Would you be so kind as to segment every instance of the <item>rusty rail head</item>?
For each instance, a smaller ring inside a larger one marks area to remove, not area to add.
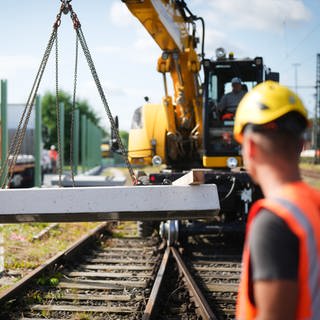
[[[203,319],[210,320],[217,320],[219,319],[215,316],[208,303],[201,291],[194,280],[182,259],[177,249],[171,246],[171,251],[176,262],[179,270],[182,274],[185,281],[187,287],[190,293],[190,295],[194,301],[198,312]]]
[[[147,305],[146,305],[144,313],[142,317],[142,320],[148,320],[152,319],[153,316],[154,318],[155,309],[157,302],[157,298],[159,297],[159,293],[166,270],[168,263],[168,262],[170,255],[170,248],[168,247],[165,252],[159,269],[152,289]]]

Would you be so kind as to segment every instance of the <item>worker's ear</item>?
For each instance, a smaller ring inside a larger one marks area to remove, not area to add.
[[[298,149],[299,148],[298,150],[299,156],[302,151],[303,151],[304,143],[305,145],[305,140],[301,138],[299,141]]]
[[[246,159],[250,160],[254,158],[256,158],[257,152],[257,146],[252,136],[250,135],[245,135],[243,143],[243,154]]]

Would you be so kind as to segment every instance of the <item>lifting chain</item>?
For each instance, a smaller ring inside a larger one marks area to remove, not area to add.
[[[53,46],[55,43],[56,57],[56,97],[58,142],[59,164],[59,184],[61,187],[62,161],[61,139],[59,127],[60,109],[58,95],[58,29],[61,24],[61,18],[62,14],[70,14],[77,37],[76,44],[76,52],[73,96],[71,134],[73,136],[73,119],[75,107],[76,88],[77,80],[78,48],[78,41],[80,43],[101,99],[112,128],[115,133],[116,139],[122,155],[127,167],[133,184],[137,184],[137,179],[134,174],[133,169],[128,160],[127,153],[119,135],[119,131],[112,115],[102,87],[93,61],[89,49],[82,31],[80,22],[70,3],[73,0],[61,0],[61,6],[54,23],[52,32],[43,57],[41,62],[29,96],[22,115],[19,124],[9,148],[8,155],[0,171],[0,177],[3,178],[1,188],[8,187],[12,178],[14,170],[26,131],[33,107],[42,78],[45,69]],[[73,163],[71,163],[72,179],[74,185]],[[70,154],[73,155],[72,150],[70,150]]]
[[[49,40],[43,57],[37,72],[31,91],[29,95],[24,109],[17,128],[9,148],[9,151],[6,159],[1,168],[0,175],[3,178],[1,188],[5,188],[8,187],[12,178],[17,159],[21,149],[22,144],[25,134],[35,100],[39,87],[40,83],[52,49],[56,36],[56,31],[55,27],[52,32]]]
[[[73,187],[75,187],[74,175],[74,171],[73,154],[74,156],[73,148],[74,128],[74,119],[76,107],[76,92],[77,84],[78,64],[78,43],[79,43],[78,39],[78,35],[76,34],[75,64],[74,69],[74,81],[73,94],[71,119],[70,138],[70,160],[71,172],[71,176]]]
[[[79,41],[86,59],[93,78],[95,82],[98,91],[105,110],[111,125],[112,129],[115,133],[116,139],[120,149],[120,151],[125,162],[131,178],[133,184],[137,184],[137,179],[134,174],[133,169],[127,157],[127,153],[120,137],[119,131],[117,127],[114,119],[112,115],[106,98],[99,78],[89,49],[86,40],[82,31],[80,23],[77,16],[73,10],[69,0],[68,5],[71,16],[77,35]]]

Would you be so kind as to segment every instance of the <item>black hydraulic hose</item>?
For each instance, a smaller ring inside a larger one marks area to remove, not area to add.
[[[201,52],[201,56],[202,60],[204,59],[205,55],[204,49],[205,41],[205,22],[203,18],[202,17],[198,17],[197,20],[200,20],[202,24],[202,37]]]
[[[202,60],[204,59],[205,55],[204,51],[205,41],[205,22],[203,18],[202,17],[198,17],[191,12],[186,3],[185,0],[180,0],[182,1],[177,0],[179,1],[176,1],[177,4],[183,17],[186,21],[190,19],[193,21],[195,21],[200,20],[202,25],[202,37],[201,52],[201,56]],[[189,13],[190,17],[188,18],[186,15],[184,10],[185,10]]]

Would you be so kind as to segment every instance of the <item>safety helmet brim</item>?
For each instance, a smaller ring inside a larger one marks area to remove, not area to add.
[[[307,111],[299,97],[292,91],[288,88],[279,84],[279,83],[272,81],[267,81],[258,85],[245,95],[239,104],[235,115],[234,134],[235,139],[241,144],[243,140],[243,133],[244,129],[248,124],[259,125],[264,125],[277,119],[290,112],[297,112],[307,121]]]

